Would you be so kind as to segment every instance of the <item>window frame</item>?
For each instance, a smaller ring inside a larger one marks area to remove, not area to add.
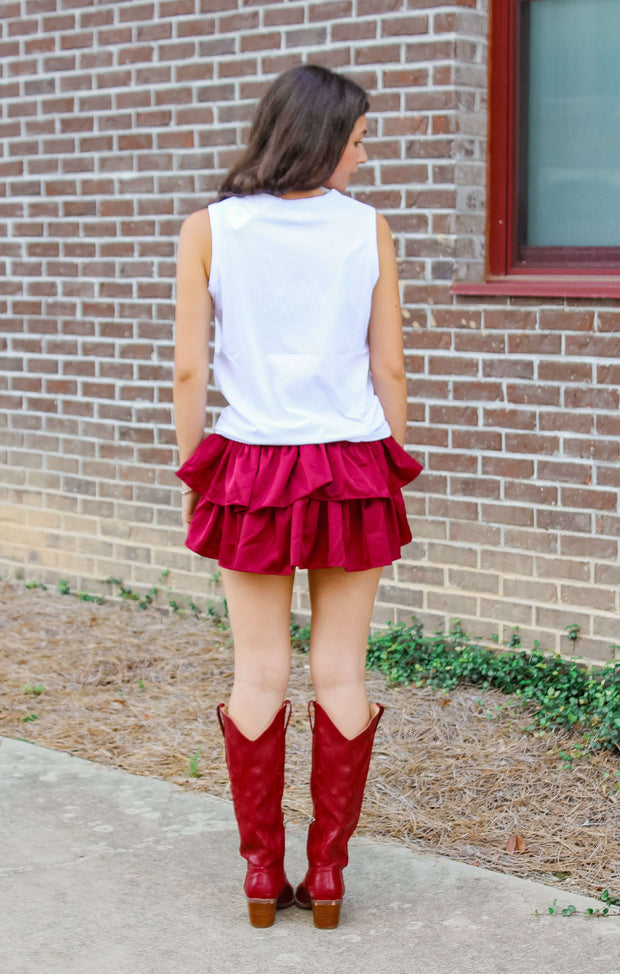
[[[450,290],[458,294],[497,294],[535,296],[581,297],[620,297],[620,248],[562,248],[524,247],[526,261],[518,260],[519,198],[519,153],[523,154],[524,148],[518,141],[520,103],[527,91],[520,81],[519,61],[521,56],[520,33],[522,3],[543,2],[543,0],[490,0],[488,84],[487,215],[485,281],[481,283],[455,282]]]

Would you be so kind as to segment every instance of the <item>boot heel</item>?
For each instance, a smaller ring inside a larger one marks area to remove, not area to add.
[[[248,899],[249,920],[251,925],[256,928],[266,928],[272,926],[275,920],[277,901],[276,899],[270,900],[264,900]]]
[[[320,929],[333,929],[338,927],[341,904],[341,900],[335,901],[313,901],[312,906],[314,926]]]

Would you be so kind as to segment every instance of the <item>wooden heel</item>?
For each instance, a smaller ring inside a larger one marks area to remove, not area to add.
[[[312,901],[313,920],[315,927],[321,929],[333,929],[338,926],[341,903],[341,900],[334,901]]]
[[[270,900],[266,900],[248,899],[248,907],[250,924],[256,928],[266,928],[272,926],[275,920],[277,901],[276,899]]]

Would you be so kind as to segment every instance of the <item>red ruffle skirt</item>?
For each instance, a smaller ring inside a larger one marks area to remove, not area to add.
[[[423,468],[390,437],[379,441],[276,446],[245,444],[211,433],[176,474],[188,486],[202,495],[195,509],[185,545],[204,557],[216,559],[221,567],[260,574],[290,575],[294,567],[310,569],[340,567],[352,572],[387,565],[400,557],[400,547],[411,540],[401,488],[417,477]]]

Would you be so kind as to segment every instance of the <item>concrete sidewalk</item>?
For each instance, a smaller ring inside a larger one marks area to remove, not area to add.
[[[601,906],[593,900],[438,857],[413,853],[397,845],[354,839],[350,846],[351,863],[346,872],[347,893],[337,931],[315,931],[309,914],[296,909],[281,912],[270,930],[258,931],[249,927],[242,887],[245,865],[237,854],[237,834],[231,805],[219,799],[187,792],[160,780],[138,777],[30,744],[4,738],[0,742],[0,971],[5,974],[280,974],[285,972],[363,974],[462,974],[618,974],[620,967],[620,918],[534,917],[534,909],[545,910],[557,894],[560,905]],[[286,867],[293,883],[304,873],[304,833],[290,829]]]

